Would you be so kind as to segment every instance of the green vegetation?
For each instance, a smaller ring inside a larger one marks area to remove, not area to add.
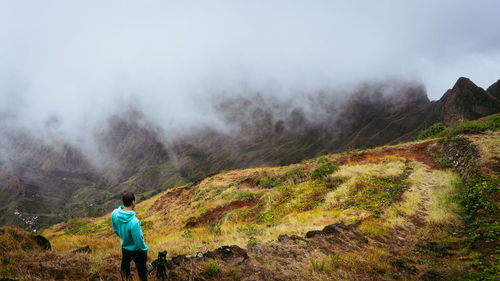
[[[257,239],[255,237],[251,236],[251,238],[250,236],[247,243],[247,247],[252,247],[257,245]]]
[[[207,232],[214,235],[220,235],[222,232],[220,224],[216,223],[210,223],[207,228]]]
[[[422,140],[439,137],[440,135],[447,127],[441,123],[437,123],[427,128],[429,129],[424,130],[418,135],[417,140]]]
[[[256,235],[261,234],[262,231],[258,229],[258,227],[257,225],[250,223],[248,223],[243,226],[241,226],[237,227],[236,231],[239,233],[243,233],[247,235],[248,236],[252,236]]]
[[[261,174],[257,180],[257,185],[263,187],[263,188],[267,188],[269,189],[280,185],[282,182],[281,178],[275,175],[269,175],[265,172]]]
[[[344,262],[343,258],[336,254],[332,254],[329,258],[319,260],[319,261],[311,259],[311,264],[312,270],[318,273],[322,273],[327,275],[330,276],[335,270],[341,266]]]
[[[423,140],[433,138],[441,137],[446,138],[450,138],[462,134],[475,134],[483,132],[488,130],[495,131],[500,130],[500,115],[495,115],[490,117],[485,120],[477,121],[465,121],[461,122],[454,128],[445,126],[441,122],[433,125],[427,129],[422,131],[417,138],[417,140]]]
[[[101,221],[97,223],[89,223],[92,222],[88,219],[82,218],[71,219],[71,220],[67,221],[68,229],[64,234],[71,235],[75,234],[80,235],[84,235],[102,233],[106,233],[112,231],[111,220],[109,219]]]
[[[234,201],[247,201],[252,199],[256,197],[262,196],[265,192],[255,192],[247,190],[241,190],[243,191],[237,190],[232,190],[234,191],[227,192],[222,194],[221,197],[225,199],[228,199]]]
[[[28,251],[39,248],[34,239],[35,236],[16,227],[9,226],[5,227],[0,227],[0,253],[7,251],[16,251],[14,250]]]
[[[458,124],[456,128],[451,132],[450,131],[451,135],[466,134],[472,134],[479,133],[484,131],[489,130],[495,131],[500,129],[500,115],[496,115],[488,119],[487,121],[481,122],[464,121]]]
[[[326,178],[326,176],[330,175],[331,174],[338,169],[338,166],[330,162],[326,162],[318,166],[312,171],[310,175],[312,180],[322,180]]]
[[[226,186],[220,187],[216,189],[210,194],[209,199],[212,199],[216,197],[226,190],[227,189],[235,185],[234,183],[230,183],[230,184]]]
[[[359,190],[359,191],[351,196],[340,204],[340,207],[345,209],[349,208],[364,209],[374,211],[374,213],[378,214],[389,205],[400,197],[402,190],[402,186],[400,182],[396,181],[392,178],[363,177],[356,183],[355,192]]]
[[[264,277],[294,280],[425,280],[423,274],[435,272],[437,280],[494,280],[499,269],[498,247],[499,225],[498,192],[499,181],[492,175],[462,182],[454,169],[442,170],[427,162],[408,158],[407,153],[426,153],[435,149],[440,151],[431,157],[435,163],[460,151],[460,163],[471,163],[463,152],[462,146],[454,146],[447,142],[441,143],[427,142],[425,152],[422,143],[368,150],[325,156],[285,167],[257,168],[231,171],[208,178],[187,188],[183,186],[166,191],[137,205],[137,214],[141,220],[145,239],[152,252],[167,249],[172,257],[213,250],[224,245],[236,245],[247,250],[248,256],[256,261],[249,269],[247,263],[231,264],[218,257],[214,260],[194,258],[169,270],[181,279],[195,278],[212,280],[236,278],[245,279],[258,270],[270,275]],[[42,234],[50,240],[53,246],[51,253],[26,262],[25,271],[38,278],[38,264],[46,258],[59,262],[62,258],[75,256],[87,261],[89,274],[77,280],[88,280],[90,275],[106,280],[116,280],[120,276],[104,277],[109,266],[119,266],[119,239],[112,233],[109,216],[92,219],[74,219],[46,229]],[[465,137],[471,146],[481,141],[481,154],[475,163],[480,173],[488,159],[496,159],[499,150],[490,147],[496,145],[500,132]],[[307,232],[322,229],[327,225],[341,223],[347,228],[339,227],[340,234],[303,239]],[[34,280],[19,276],[19,270],[6,266],[0,269],[0,276],[15,277],[19,280]],[[23,261],[28,258],[26,254],[15,257],[15,253],[7,252],[5,260]],[[75,255],[72,251],[86,245],[91,245],[92,253]],[[451,158],[442,162],[444,167],[459,162]],[[290,247],[290,255],[277,255],[284,247]],[[292,270],[278,271],[284,263],[290,263]],[[197,222],[196,226],[185,228],[189,221]],[[345,159],[355,154],[361,155],[354,159]]]
[[[261,223],[274,224],[277,219],[281,218],[284,213],[285,212],[279,212],[278,210],[274,209],[270,210],[260,212],[257,218],[257,222]]]
[[[471,248],[475,248],[481,243],[494,243],[499,247],[500,227],[500,213],[499,202],[495,202],[494,198],[499,198],[500,194],[500,179],[483,176],[471,180],[470,182],[462,185],[459,193],[460,202],[463,207],[463,217],[467,227],[467,239]]]
[[[295,167],[288,170],[283,174],[283,178],[285,179],[291,183],[296,184],[296,183],[300,183],[306,176],[303,166],[297,166],[299,167]]]
[[[203,195],[204,196],[207,193],[212,189],[210,185],[208,188],[203,189],[199,190],[195,197],[194,196],[193,201],[197,201],[201,199]]]
[[[210,276],[214,277],[219,275],[221,271],[220,267],[215,260],[212,260],[211,262],[207,264],[205,268],[205,272]]]
[[[192,238],[194,231],[190,230],[188,230],[184,231],[181,235],[181,237],[185,238],[187,239]]]

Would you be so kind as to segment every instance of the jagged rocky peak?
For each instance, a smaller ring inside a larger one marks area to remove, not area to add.
[[[446,125],[454,125],[463,120],[473,120],[488,115],[493,114],[500,111],[500,103],[495,99],[488,95],[485,90],[477,86],[469,79],[464,77],[460,77],[455,84],[452,89],[448,90],[443,97],[439,100],[441,113],[441,118]]]
[[[473,89],[478,88],[478,86],[472,82],[469,78],[465,77],[459,77],[453,88],[455,89],[456,88],[465,89],[469,88]]]
[[[487,89],[487,93],[493,97],[498,101],[500,102],[500,79],[499,79]]]

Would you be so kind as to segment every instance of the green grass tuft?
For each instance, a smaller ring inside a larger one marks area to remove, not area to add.
[[[217,261],[213,260],[211,262],[207,264],[205,268],[205,272],[210,276],[214,277],[219,275],[221,271],[220,266],[215,262]]]

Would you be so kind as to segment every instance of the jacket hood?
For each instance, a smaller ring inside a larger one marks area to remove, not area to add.
[[[122,223],[126,223],[132,220],[135,216],[135,212],[133,211],[123,211],[124,206],[122,204],[118,209],[117,216],[118,220]]]

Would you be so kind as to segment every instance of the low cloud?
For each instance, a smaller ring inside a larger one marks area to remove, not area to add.
[[[370,2],[316,1],[312,3],[301,1],[223,1],[196,2],[152,1],[141,3],[130,1],[87,1],[78,3],[74,1],[4,1],[0,6],[0,121],[11,126],[18,125],[47,138],[61,137],[82,143],[113,114],[131,105],[139,109],[159,126],[172,132],[208,125],[224,129],[224,122],[216,113],[217,99],[255,93],[273,97],[276,102],[303,104],[308,94],[321,92],[341,97],[361,82],[394,79],[410,80],[424,84],[431,99],[437,99],[461,76],[467,76],[480,86],[486,87],[498,79],[500,72],[500,39],[496,35],[500,20],[496,13],[500,8],[498,1],[449,1],[384,1]]]

